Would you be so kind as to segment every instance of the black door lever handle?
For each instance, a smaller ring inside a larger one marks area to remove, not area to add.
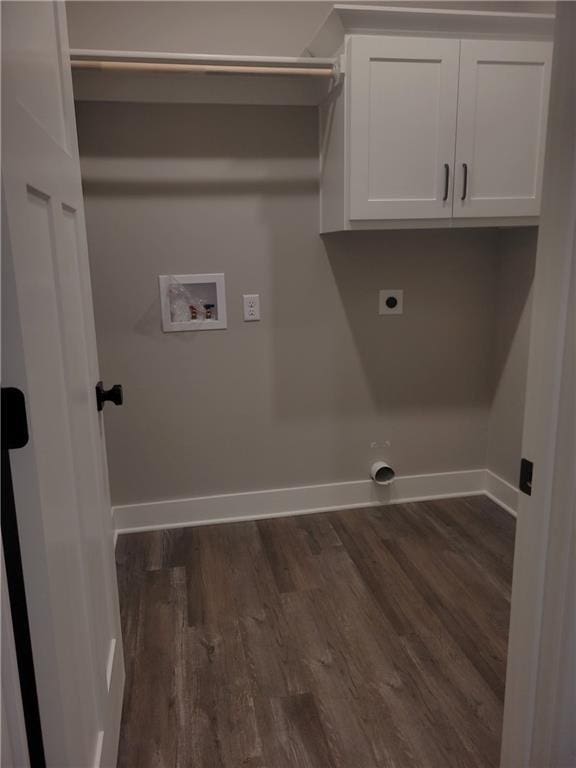
[[[103,382],[99,381],[96,386],[96,392],[97,410],[101,412],[106,401],[114,403],[116,405],[123,405],[123,392],[122,385],[117,384],[112,386],[109,390],[105,390],[103,386]]]

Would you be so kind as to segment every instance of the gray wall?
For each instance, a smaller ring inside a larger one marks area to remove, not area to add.
[[[66,4],[71,47],[124,49],[203,53],[293,56],[301,54],[330,10],[331,2],[239,2],[185,2],[181,1],[139,2],[121,0],[88,2],[74,0]]]
[[[496,282],[496,312],[495,335],[492,352],[493,378],[492,405],[488,427],[487,456],[486,466],[512,484],[517,485],[522,444],[526,380],[529,350],[532,286],[534,273],[537,236],[537,229],[503,230],[500,237]]]
[[[503,301],[499,288],[508,245],[530,236],[488,230],[361,232],[318,237],[317,156],[317,113],[311,108],[170,105],[80,104],[78,117],[100,360],[105,382],[123,382],[127,401],[122,409],[107,408],[106,421],[113,500],[114,504],[364,478],[370,458],[382,455],[390,459],[401,475],[485,467],[488,442],[498,447],[498,424],[506,437],[504,450],[494,452],[493,467],[516,466],[506,453],[519,445],[518,418],[510,418],[524,374],[522,353],[508,376],[504,345],[493,355]],[[166,334],[161,332],[157,274],[225,271],[230,325],[226,331]],[[401,318],[377,316],[377,288],[405,288],[405,313]],[[259,324],[241,322],[241,295],[250,292],[261,293],[263,318]],[[505,334],[509,340],[514,325],[511,314]],[[498,412],[490,417],[494,397]],[[523,259],[515,249],[510,258]]]
[[[296,2],[195,2],[176,1],[146,2],[114,0],[110,2],[103,0],[89,1],[73,0],[67,3],[68,26],[71,46],[96,49],[153,50],[159,51],[297,56],[303,52],[330,10],[332,3],[311,0]],[[461,0],[455,3],[448,0],[408,0],[408,2],[383,2],[384,5],[432,6],[437,7],[526,12],[553,12],[554,3],[543,0]]]

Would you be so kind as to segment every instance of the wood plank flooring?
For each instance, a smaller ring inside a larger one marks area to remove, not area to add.
[[[117,557],[127,674],[119,757],[119,768],[452,768],[491,768],[498,765],[502,714],[515,520],[484,496],[277,519],[120,536]]]

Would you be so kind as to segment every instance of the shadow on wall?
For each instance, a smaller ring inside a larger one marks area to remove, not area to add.
[[[518,480],[519,462],[522,452],[524,414],[530,335],[532,286],[534,275],[537,240],[537,230],[533,228],[500,231],[499,256],[496,278],[496,296],[497,310],[492,355],[492,375],[491,406],[487,440],[487,466],[515,486]]]
[[[271,249],[277,293],[287,299],[274,305],[276,402],[278,413],[286,418],[305,419],[324,413],[374,416],[381,410],[470,406],[488,406],[490,398],[492,365],[491,360],[496,302],[494,291],[496,233],[487,230],[461,231],[409,231],[352,232],[324,235],[322,247],[309,254],[298,270],[294,270],[295,254],[289,254],[280,241]],[[378,315],[378,289],[404,289],[404,314],[398,317]],[[273,223],[274,215],[270,207],[266,218],[273,233],[282,229]]]
[[[326,248],[341,299],[370,388],[375,406],[393,408],[473,405],[482,405],[487,403],[490,348],[490,316],[493,310],[491,292],[494,268],[493,233],[476,231],[458,232],[419,231],[374,232],[357,232],[325,237]],[[404,314],[396,316],[377,315],[378,290],[382,289],[404,289]]]
[[[273,276],[272,394],[275,419],[298,429],[322,477],[358,478],[364,476],[373,458],[389,459],[401,475],[483,466],[490,404],[496,297],[494,292],[498,234],[492,230],[351,232],[328,235],[299,252],[286,236],[283,214],[273,201],[262,200],[262,215],[271,235],[270,259]],[[404,289],[406,310],[402,316],[385,317],[378,314],[378,289]],[[318,200],[311,198],[298,219],[305,232],[317,232]]]
[[[523,402],[527,370],[532,293],[538,232],[537,228],[520,228],[500,231],[499,251],[500,255],[497,267],[497,286],[496,290],[497,322],[493,353],[492,400],[496,397],[500,388],[505,385],[505,379],[508,374],[513,376],[517,367],[521,376],[517,393]]]
[[[485,466],[488,441],[496,441],[494,469],[507,478],[520,455],[528,342],[527,303],[533,267],[535,230],[504,231],[480,229],[344,232],[323,236],[321,248],[307,254],[305,263],[287,249],[286,242],[278,239],[270,249],[275,284],[274,295],[285,299],[274,303],[273,390],[275,417],[291,424],[298,423],[314,443],[314,424],[330,444],[321,460],[338,476],[356,467],[350,476],[359,477],[373,457],[390,459],[401,474]],[[378,314],[378,289],[404,289],[404,315],[386,317]],[[262,200],[263,216],[273,237],[283,231],[281,217],[274,205]],[[316,218],[316,201],[309,201]],[[511,283],[517,269],[518,282]]]
[[[121,161],[125,159],[160,158],[167,159],[200,158],[204,161],[232,159],[241,160],[292,158],[296,159],[308,156],[313,149],[309,144],[309,134],[291,130],[290,125],[297,126],[296,114],[307,115],[314,118],[316,110],[312,107],[244,106],[240,105],[103,102],[82,102],[77,114],[100,113],[109,127],[102,132],[81,136],[83,158],[104,157]],[[205,168],[211,169],[208,161]]]
[[[363,232],[318,236],[318,129],[316,109],[302,107],[81,103],[78,120],[100,359],[103,378],[123,381],[127,395],[123,411],[105,413],[114,504],[366,478],[371,458],[391,458],[400,475],[484,466],[487,427],[493,390],[499,234],[492,230]],[[226,331],[162,334],[157,279],[158,274],[225,272],[229,324]],[[400,317],[380,317],[377,312],[379,288],[403,288],[406,312]],[[241,294],[261,293],[262,322],[245,324],[241,316]]]
[[[271,120],[277,108],[252,106],[247,108],[217,105],[146,104],[108,103],[104,105],[82,105],[82,112],[105,110],[106,120],[115,127],[99,136],[91,132],[82,136],[83,183],[87,194],[103,196],[151,197],[156,195],[169,196],[237,196],[311,193],[316,195],[318,188],[317,174],[309,175],[302,162],[307,155],[302,139],[295,133],[288,142],[288,130],[278,118]],[[279,174],[273,176],[262,170],[267,160],[290,168],[290,173],[284,177]],[[270,134],[262,141],[262,124],[270,124]],[[308,113],[312,108],[290,108],[293,112]],[[253,162],[256,158],[263,162],[257,165]]]

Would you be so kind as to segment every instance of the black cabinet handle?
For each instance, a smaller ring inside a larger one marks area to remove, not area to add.
[[[446,202],[448,198],[449,186],[449,164],[445,163],[444,166],[445,178],[444,189],[443,202]]]
[[[465,200],[467,195],[468,177],[468,168],[467,163],[463,163],[463,189],[461,199],[463,201]]]
[[[103,386],[103,382],[99,381],[96,386],[96,392],[97,410],[102,412],[105,402],[111,402],[117,405],[123,405],[123,391],[122,386],[118,384],[114,385],[106,391]]]

